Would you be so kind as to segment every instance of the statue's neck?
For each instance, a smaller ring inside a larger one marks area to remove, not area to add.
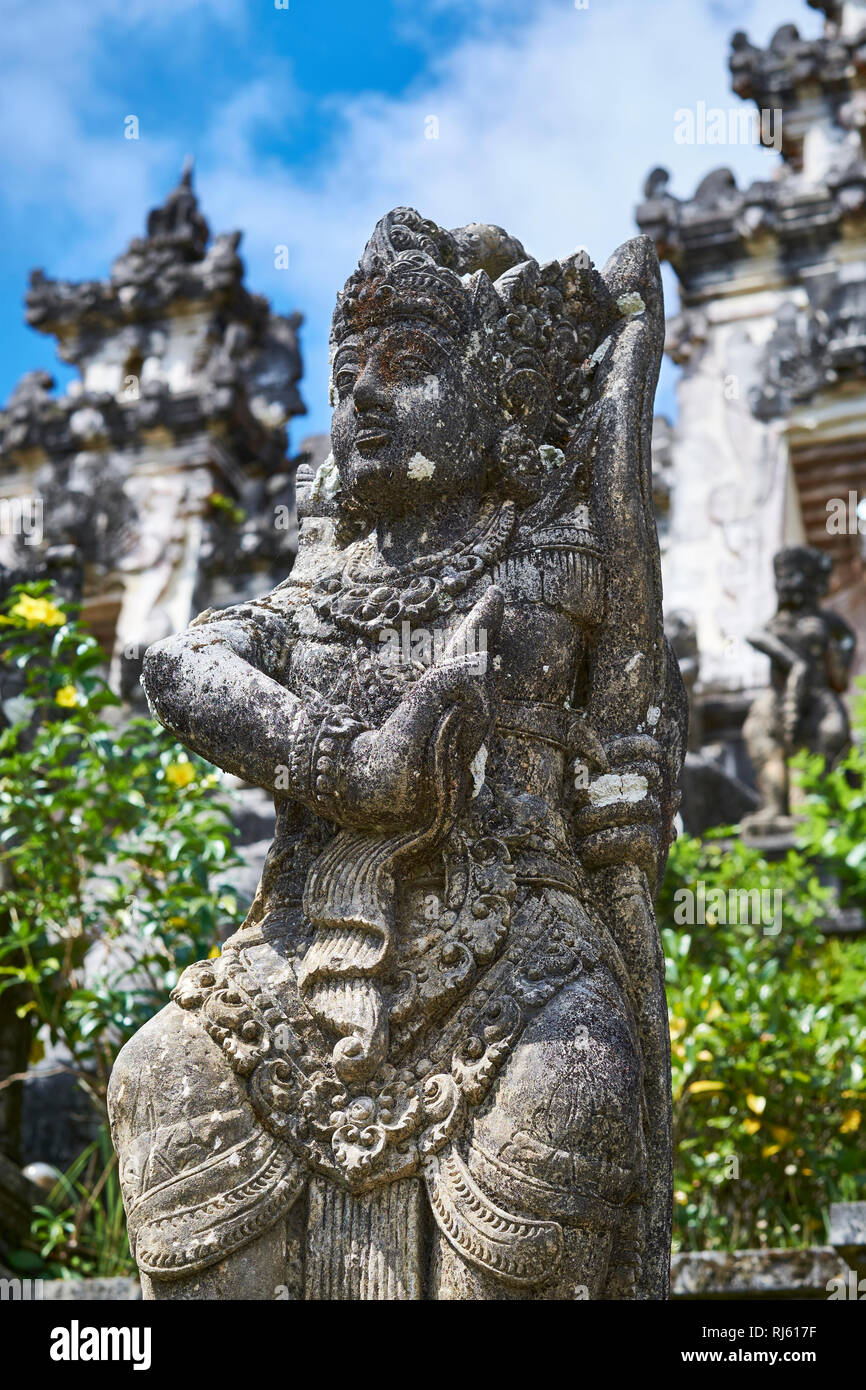
[[[421,513],[381,520],[377,523],[376,532],[379,552],[388,564],[399,567],[427,555],[432,556],[459,543],[479,518],[481,498],[473,494],[465,494],[458,497],[444,498],[432,504]]]
[[[795,618],[813,616],[820,611],[819,604],[815,601],[808,600],[801,603],[794,603],[786,602],[779,605],[779,612],[787,614]]]

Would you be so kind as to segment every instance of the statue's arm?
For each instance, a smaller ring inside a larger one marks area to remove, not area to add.
[[[465,775],[491,721],[489,678],[474,655],[446,660],[427,672],[379,729],[368,728],[344,707],[334,706],[313,690],[296,696],[274,675],[285,668],[291,641],[291,625],[249,605],[152,645],[146,653],[142,681],[153,714],[185,744],[210,761],[245,780],[299,802],[317,814],[342,826],[386,830],[424,824],[436,795],[430,753],[441,727],[448,716],[454,757]],[[466,622],[496,632],[501,618],[501,596],[493,590],[479,602]]]
[[[802,658],[786,643],[768,628],[754,632],[746,638],[748,643],[755,649],[770,658],[772,662],[786,672],[802,665]]]
[[[829,636],[825,665],[828,681],[832,689],[841,694],[847,690],[850,682],[850,672],[856,648],[856,635],[848,623],[837,614],[830,612],[825,614],[828,620]]]
[[[288,624],[272,627],[265,638],[250,615],[238,616],[230,610],[223,619],[193,625],[183,632],[153,644],[145,654],[142,682],[153,715],[188,747],[229,772],[273,792],[278,789],[281,771],[300,733],[302,702],[272,675],[277,665],[277,642],[281,635],[288,640]]]

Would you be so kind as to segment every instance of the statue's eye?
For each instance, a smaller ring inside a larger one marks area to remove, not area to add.
[[[345,364],[337,370],[335,377],[335,384],[339,393],[344,393],[352,390],[357,377],[357,367],[352,364]]]
[[[430,363],[420,354],[412,352],[405,352],[400,355],[398,360],[399,368],[407,374],[429,376],[433,370]]]

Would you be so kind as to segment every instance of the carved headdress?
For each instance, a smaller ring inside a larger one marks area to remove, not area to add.
[[[449,341],[465,360],[468,379],[492,425],[491,482],[523,506],[537,501],[549,486],[551,472],[572,440],[589,397],[596,348],[620,317],[618,305],[585,252],[542,265],[527,256],[522,244],[499,227],[474,224],[448,232],[408,208],[396,208],[379,221],[354,272],[339,295],[332,328],[332,349],[349,337],[382,327],[398,319],[422,320]]]

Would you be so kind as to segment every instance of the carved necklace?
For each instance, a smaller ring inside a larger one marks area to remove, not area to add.
[[[356,635],[368,638],[378,636],[387,628],[398,629],[403,621],[429,623],[454,609],[454,599],[500,556],[513,532],[516,518],[516,505],[509,499],[498,505],[489,497],[484,500],[478,521],[458,543],[437,553],[416,558],[399,567],[391,566],[361,575],[359,564],[347,566],[341,575],[324,577],[314,583],[310,603],[319,616]]]

